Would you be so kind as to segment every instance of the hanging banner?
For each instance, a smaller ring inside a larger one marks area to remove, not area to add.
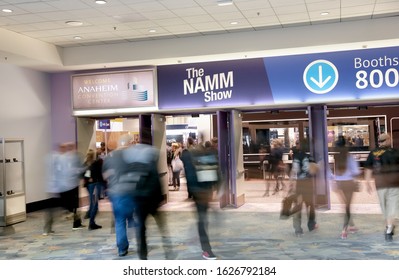
[[[250,59],[246,60],[224,61],[217,62],[166,66],[161,66],[157,68],[158,78],[158,93],[159,109],[165,109],[216,107],[229,107],[249,105],[253,105],[259,103],[272,103],[273,99],[262,59]]]
[[[260,106],[311,104],[321,103],[325,104],[366,101],[381,102],[399,99],[399,48],[394,46],[389,48],[380,48],[310,54],[281,56],[263,58],[175,65],[158,67],[158,105],[160,109],[219,108],[229,108]]]

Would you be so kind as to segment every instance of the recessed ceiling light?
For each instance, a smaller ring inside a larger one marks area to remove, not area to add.
[[[10,9],[5,9],[7,8],[1,10],[6,13],[11,13],[14,11]]]
[[[329,12],[321,12],[320,15],[323,16],[329,15]]]
[[[151,29],[150,28],[149,33],[156,33],[156,30],[155,29]]]
[[[231,0],[218,0],[217,3],[218,6],[223,6],[232,5],[233,3],[233,1]]]
[[[104,0],[96,0],[95,3],[100,5],[105,4],[108,2]]]
[[[74,26],[79,26],[83,25],[83,23],[79,21],[69,21],[65,22],[67,25]]]
[[[236,21],[234,21],[229,23],[232,25],[237,25],[239,23]]]
[[[80,36],[74,36],[73,38],[76,40],[81,40],[83,38]]]

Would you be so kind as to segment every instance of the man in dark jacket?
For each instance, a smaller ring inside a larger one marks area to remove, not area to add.
[[[367,183],[369,194],[372,190],[372,177],[374,177],[376,190],[379,198],[381,209],[385,219],[386,226],[384,234],[386,241],[391,242],[393,239],[395,225],[394,224],[395,220],[398,216],[399,210],[399,161],[398,150],[391,148],[391,140],[390,135],[384,133],[379,136],[378,141],[379,146],[370,152],[368,157],[364,165],[365,178]]]
[[[197,211],[198,224],[198,230],[202,251],[203,251],[202,256],[204,259],[213,260],[217,258],[212,251],[207,231],[207,212],[209,208],[209,202],[212,198],[213,192],[213,187],[217,178],[212,174],[216,169],[212,170],[215,165],[217,166],[217,159],[216,154],[211,152],[210,150],[206,150],[205,147],[195,147],[193,138],[189,137],[187,141],[187,148],[183,150],[181,160],[183,161],[187,183],[187,187],[189,192],[193,197]]]
[[[308,220],[307,225],[309,231],[312,231],[318,228],[316,221],[315,207],[314,202],[314,182],[313,178],[316,172],[317,166],[312,157],[307,152],[309,149],[308,141],[304,140],[299,144],[299,148],[293,155],[293,162],[290,176],[290,180],[296,180],[296,188],[295,192],[296,196],[296,204],[291,211],[293,215],[293,226],[295,231],[295,235],[299,237],[303,235],[302,222],[302,209],[304,204],[305,206]]]

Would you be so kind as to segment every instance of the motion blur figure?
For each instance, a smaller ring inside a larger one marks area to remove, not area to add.
[[[201,247],[202,249],[202,257],[205,259],[212,260],[217,259],[212,250],[209,239],[207,230],[208,224],[208,219],[207,214],[209,207],[209,203],[213,196],[213,188],[216,183],[218,183],[218,165],[217,154],[210,149],[206,149],[203,147],[195,147],[193,138],[189,137],[187,141],[187,148],[183,150],[181,158],[184,164],[185,173],[187,182],[187,187],[189,192],[193,198],[197,212],[197,224]]]
[[[317,171],[315,168],[316,164],[312,158],[308,154],[309,146],[308,141],[304,140],[300,142],[298,149],[293,154],[293,160],[290,178],[292,180],[296,180],[296,184],[295,193],[297,197],[296,200],[296,204],[292,210],[293,216],[293,226],[295,231],[295,235],[299,237],[303,235],[302,222],[302,209],[304,204],[305,206],[308,220],[307,225],[309,231],[313,231],[318,227],[316,221],[314,198],[314,192],[313,177]],[[293,185],[291,181],[291,186]]]
[[[166,222],[161,214],[157,211],[162,199],[162,190],[157,165],[159,153],[154,147],[144,144],[139,144],[133,145],[133,137],[128,134],[121,136],[119,143],[119,147],[106,157],[103,164],[103,176],[108,182],[108,192],[112,205],[115,221],[115,230],[119,257],[128,255],[129,244],[127,233],[127,227],[134,214],[137,219],[136,232],[136,237],[139,259],[146,260],[148,253],[146,235],[146,222],[148,215],[153,215],[161,232],[163,239],[166,258],[172,258],[173,254],[171,248]]]
[[[279,139],[274,139],[273,142],[270,154],[269,161],[269,162],[271,166],[271,170],[270,171],[273,179],[275,179],[275,183],[276,183],[274,190],[272,194],[274,195],[280,191],[282,191],[285,186],[283,181],[285,174],[285,167],[283,161],[283,155],[284,151],[283,142]]]
[[[73,142],[69,142],[64,145],[66,145],[66,152],[60,156],[61,166],[60,178],[61,194],[60,192],[61,199],[68,210],[73,213],[73,230],[77,230],[84,227],[81,220],[80,213],[78,212],[79,204],[79,187],[82,176],[85,169],[83,163],[81,156],[77,153],[76,146]]]
[[[45,213],[45,219],[43,235],[46,236],[54,233],[52,226],[54,222],[54,213],[57,207],[60,206],[60,181],[59,183],[60,177],[61,167],[59,157],[66,152],[66,144],[59,144],[58,149],[54,151],[46,157],[45,168],[46,168],[47,180],[46,189],[49,196],[49,204],[47,209]]]
[[[356,231],[351,214],[351,203],[353,196],[354,192],[358,191],[358,185],[356,181],[356,177],[360,174],[359,164],[355,160],[351,154],[346,146],[346,141],[344,137],[340,135],[337,140],[335,144],[336,148],[336,152],[339,152],[335,156],[335,172],[334,177],[336,185],[336,189],[341,199],[345,205],[345,212],[343,228],[341,234],[341,239],[346,239],[348,234]]]
[[[175,254],[172,249],[172,243],[170,239],[169,232],[164,212],[157,211],[163,201],[162,192],[162,187],[158,170],[159,150],[151,145],[140,143],[125,150],[124,155],[124,160],[134,169],[140,171],[142,181],[137,184],[136,191],[134,196],[135,208],[135,217],[137,218],[136,237],[139,259],[146,260],[148,256],[146,226],[147,220],[149,216],[153,216],[161,234],[166,259],[175,259]]]
[[[79,204],[79,185],[84,168],[80,157],[75,148],[74,143],[63,143],[58,146],[58,151],[48,156],[46,166],[47,164],[48,179],[47,192],[53,197],[50,201],[51,204],[46,214],[44,230],[43,235],[47,235],[53,233],[52,227],[54,219],[54,211],[56,207],[61,206],[73,214],[73,230],[77,230],[83,228],[80,215],[78,212]]]
[[[108,188],[108,196],[112,204],[113,214],[114,214],[115,226],[116,240],[119,256],[125,256],[128,254],[129,244],[127,233],[127,223],[132,220],[135,206],[134,199],[134,195],[136,184],[136,182],[130,182],[124,178],[129,175],[129,168],[123,158],[123,151],[133,144],[133,138],[129,135],[123,135],[119,140],[117,149],[108,154],[104,159],[102,170],[104,180],[106,180]]]
[[[395,224],[395,220],[398,216],[399,210],[399,154],[397,149],[391,148],[391,139],[390,135],[384,133],[379,136],[378,141],[379,146],[370,152],[365,164],[365,177],[367,184],[369,194],[372,192],[372,177],[374,177],[375,185],[379,200],[381,209],[384,216],[386,227],[384,233],[386,241],[391,242],[393,239]]]

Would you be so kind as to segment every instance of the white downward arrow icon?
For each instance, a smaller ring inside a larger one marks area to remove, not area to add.
[[[317,85],[320,89],[324,87],[324,86],[331,78],[331,76],[329,76],[324,80],[323,81],[322,67],[320,64],[318,67],[319,78],[318,76],[318,81],[313,77],[310,78],[311,81]]]
[[[307,89],[316,94],[324,94],[331,91],[338,83],[339,74],[337,69],[334,64],[327,60],[319,59],[321,60],[316,60],[310,63],[306,68],[303,73],[303,82]],[[325,77],[323,77],[323,69],[324,73]]]

